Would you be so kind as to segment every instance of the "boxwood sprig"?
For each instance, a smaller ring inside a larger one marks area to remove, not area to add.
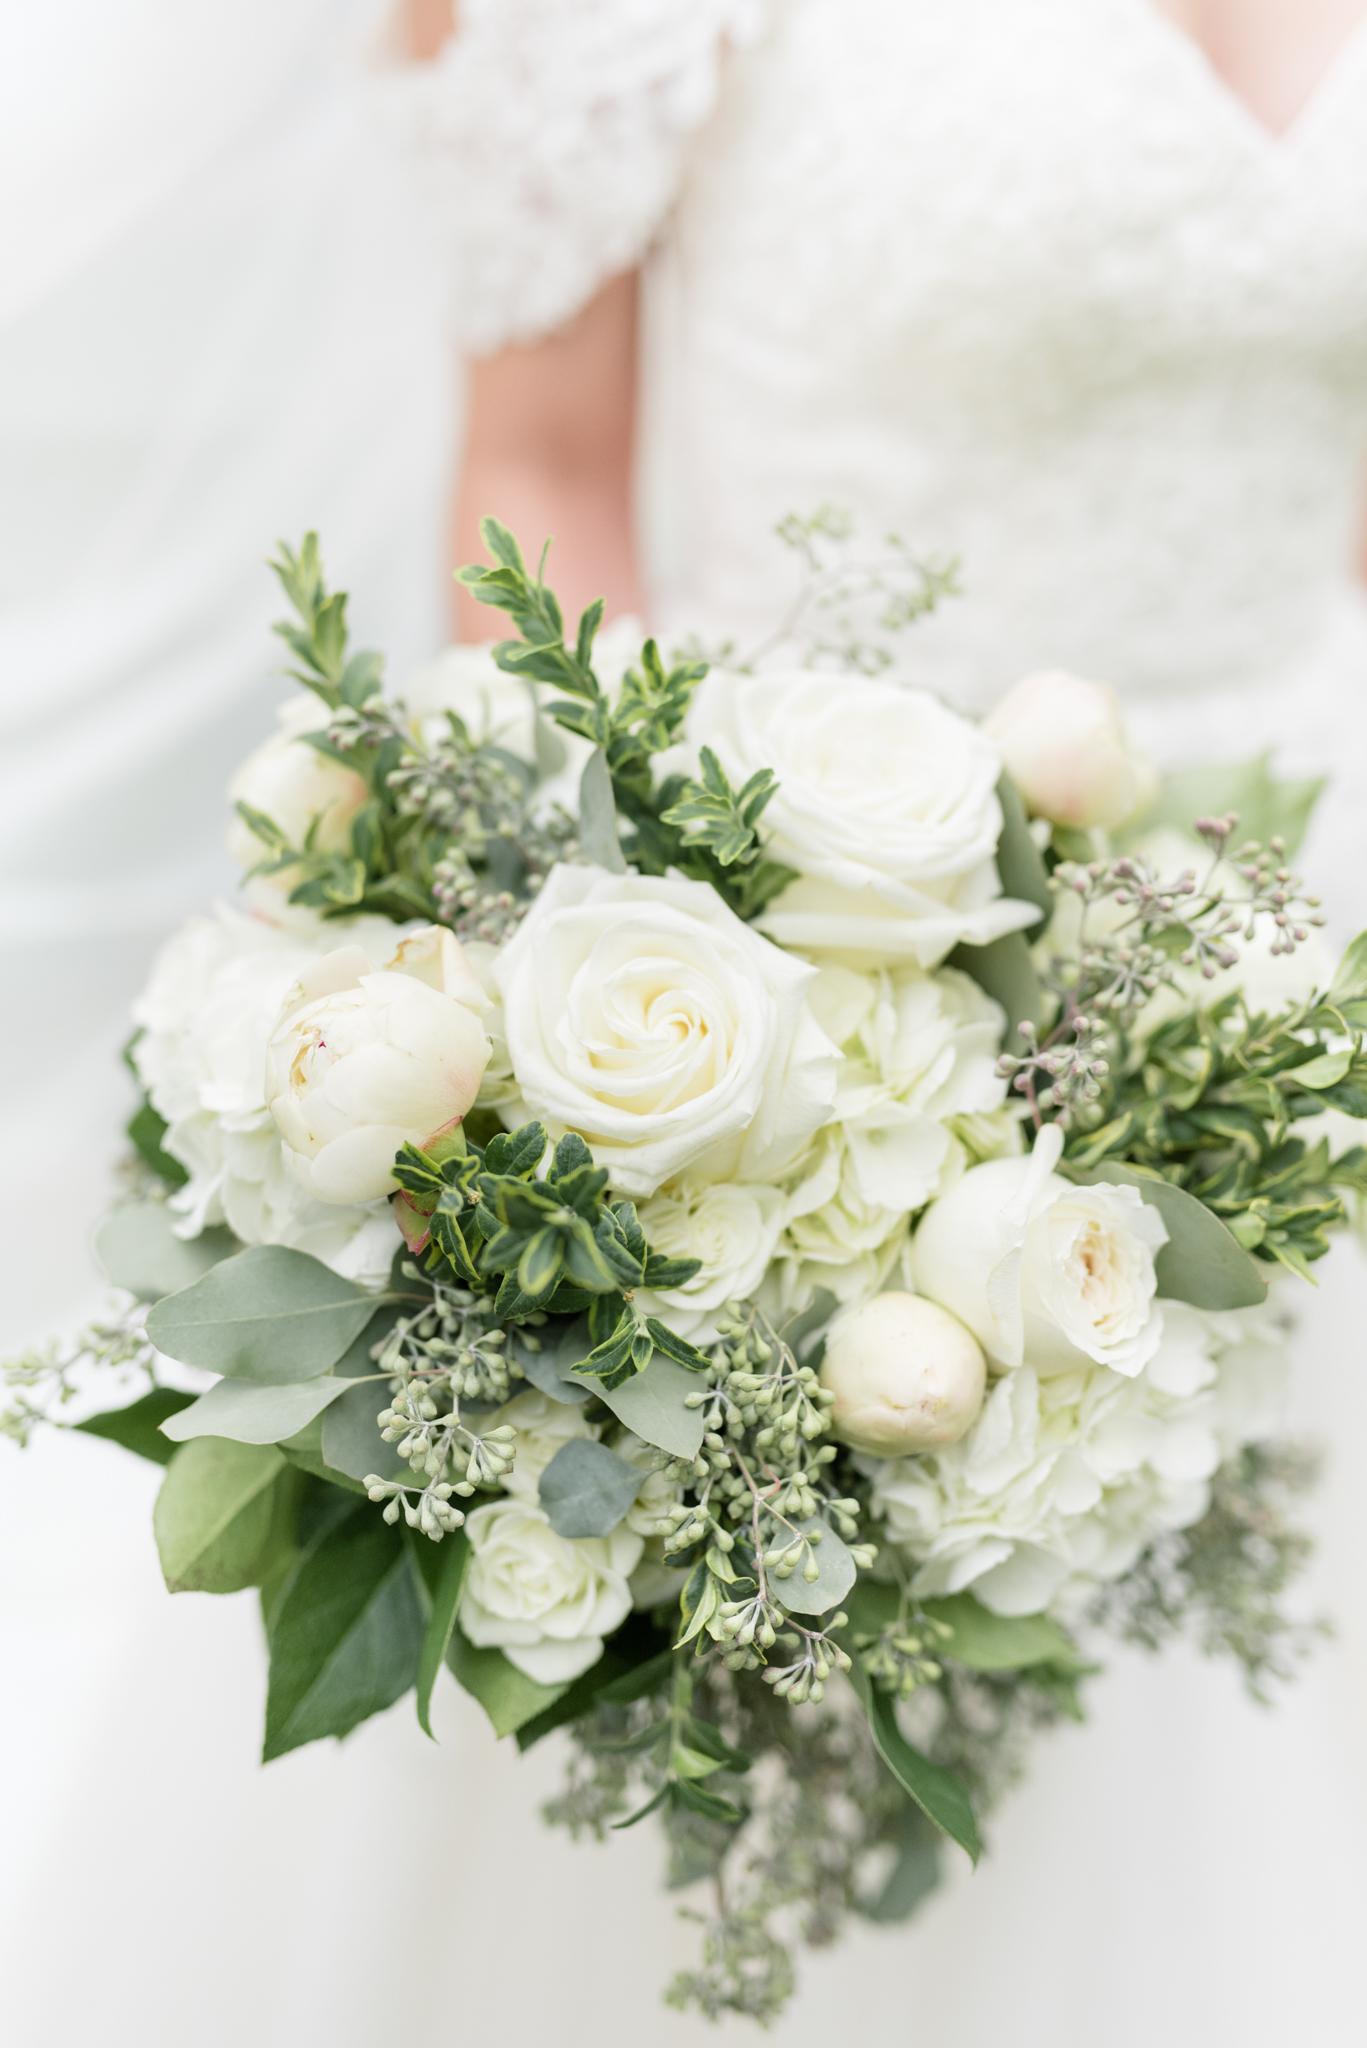
[[[682,1286],[701,1269],[697,1260],[667,1258],[648,1246],[633,1204],[609,1198],[607,1170],[595,1166],[589,1146],[574,1132],[560,1138],[543,1172],[549,1142],[544,1126],[532,1121],[479,1147],[456,1134],[431,1151],[405,1144],[394,1171],[413,1211],[428,1221],[424,1247],[428,1268],[490,1298],[490,1316],[504,1325],[552,1315],[587,1316],[593,1348],[575,1370],[613,1387],[644,1369],[656,1349],[692,1370],[705,1371],[709,1360],[636,1302],[636,1292]]]

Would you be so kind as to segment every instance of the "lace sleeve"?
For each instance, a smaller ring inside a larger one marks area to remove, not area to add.
[[[604,280],[640,259],[673,200],[688,140],[712,110],[723,40],[749,40],[756,26],[756,0],[459,0],[459,30],[434,63],[389,68],[378,80],[384,119],[411,165],[441,240],[457,342],[476,355],[550,331],[578,309]]]

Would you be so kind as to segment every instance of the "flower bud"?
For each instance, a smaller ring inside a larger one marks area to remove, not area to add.
[[[322,1201],[347,1204],[369,1201],[394,1191],[393,1160],[405,1141],[420,1145],[459,1121],[474,1102],[491,1049],[480,1016],[488,1003],[455,938],[436,926],[407,937],[386,969],[376,973],[360,947],[344,947],[312,963],[288,997],[267,1048],[265,1099],[283,1139],[286,1161],[307,1191]]]
[[[1130,741],[1121,719],[1118,698],[1110,687],[1057,670],[1029,674],[1008,691],[983,722],[983,730],[995,743],[1030,812],[1064,827],[1114,829],[1148,805],[1157,791],[1156,775],[1146,756]]]
[[[841,1315],[832,1327],[822,1368],[822,1383],[836,1394],[831,1419],[836,1434],[853,1448],[877,1457],[894,1457],[945,1446],[960,1439],[978,1415],[985,1394],[986,1366],[983,1351],[970,1331],[951,1314],[926,1298],[890,1290]]]

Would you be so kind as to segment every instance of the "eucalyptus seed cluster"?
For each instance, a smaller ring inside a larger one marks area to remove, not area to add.
[[[922,1615],[911,1622],[904,1617],[875,1635],[857,1633],[853,1639],[865,1670],[879,1689],[901,1699],[908,1699],[920,1686],[937,1681],[942,1675],[942,1667],[936,1660],[936,1645],[952,1639],[952,1631],[946,1624]]]
[[[733,1310],[722,1323],[704,1386],[688,1396],[688,1406],[703,1409],[704,1434],[697,1459],[667,1468],[685,1487],[685,1497],[661,1519],[666,1554],[704,1547],[693,1625],[707,1630],[732,1670],[759,1669],[775,1645],[801,1648],[800,1658],[774,1672],[787,1698],[817,1700],[830,1669],[847,1661],[823,1629],[806,1630],[782,1605],[781,1584],[798,1574],[808,1585],[820,1578],[819,1547],[828,1528],[848,1542],[856,1566],[868,1567],[877,1552],[859,1541],[859,1503],[833,1493],[827,1471],[839,1453],[828,1437],[832,1396],[755,1311]]]
[[[372,1502],[386,1501],[384,1519],[392,1524],[403,1514],[408,1524],[436,1541],[461,1526],[465,1516],[451,1501],[499,1484],[513,1463],[515,1431],[506,1425],[480,1436],[461,1420],[461,1398],[484,1407],[501,1405],[510,1397],[513,1380],[522,1378],[521,1364],[507,1355],[505,1330],[486,1325],[475,1295],[428,1279],[433,1294],[414,1315],[398,1318],[391,1333],[371,1350],[381,1372],[391,1375],[391,1403],[376,1417],[380,1434],[410,1466],[409,1482],[369,1474],[365,1482]],[[401,1268],[405,1278],[414,1282],[424,1278],[411,1260]]]
[[[790,1619],[790,1626],[777,1635],[777,1645],[790,1652],[796,1652],[785,1666],[770,1664],[761,1672],[762,1681],[772,1686],[776,1696],[786,1698],[793,1704],[819,1703],[823,1700],[825,1682],[834,1667],[846,1672],[852,1668],[852,1661],[847,1652],[834,1640],[834,1632],[848,1626],[848,1615],[839,1611],[830,1620],[825,1631],[806,1629]]]
[[[1073,1021],[1071,1035],[1041,1046],[1037,1026],[1027,1019],[1017,1027],[1025,1049],[1018,1055],[1003,1053],[996,1064],[999,1074],[1011,1078],[1013,1090],[1026,1096],[1035,1108],[1057,1107],[1060,1123],[1066,1128],[1080,1107],[1097,1102],[1103,1091],[1103,1079],[1110,1070],[1108,1034],[1101,1020],[1079,1015]]]

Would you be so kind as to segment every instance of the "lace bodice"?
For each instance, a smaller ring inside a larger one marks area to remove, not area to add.
[[[649,552],[663,621],[742,634],[773,623],[792,573],[770,533],[781,514],[832,500],[926,548],[959,555],[967,595],[908,640],[910,667],[972,706],[985,702],[1028,666],[1065,663],[1175,707],[1193,692],[1284,675],[1324,633],[1348,590],[1367,460],[1367,28],[1356,35],[1291,133],[1275,139],[1238,103],[1192,44],[1142,0],[773,0],[736,43],[737,10],[692,0],[472,0],[449,64],[424,81],[424,117],[445,165],[476,340],[533,331],[658,235],[649,275],[644,417]],[[514,165],[495,171],[488,151],[494,118],[528,138]],[[500,104],[487,63],[501,49],[516,55]],[[487,206],[491,269],[473,263]],[[497,261],[499,290],[473,305]]]

